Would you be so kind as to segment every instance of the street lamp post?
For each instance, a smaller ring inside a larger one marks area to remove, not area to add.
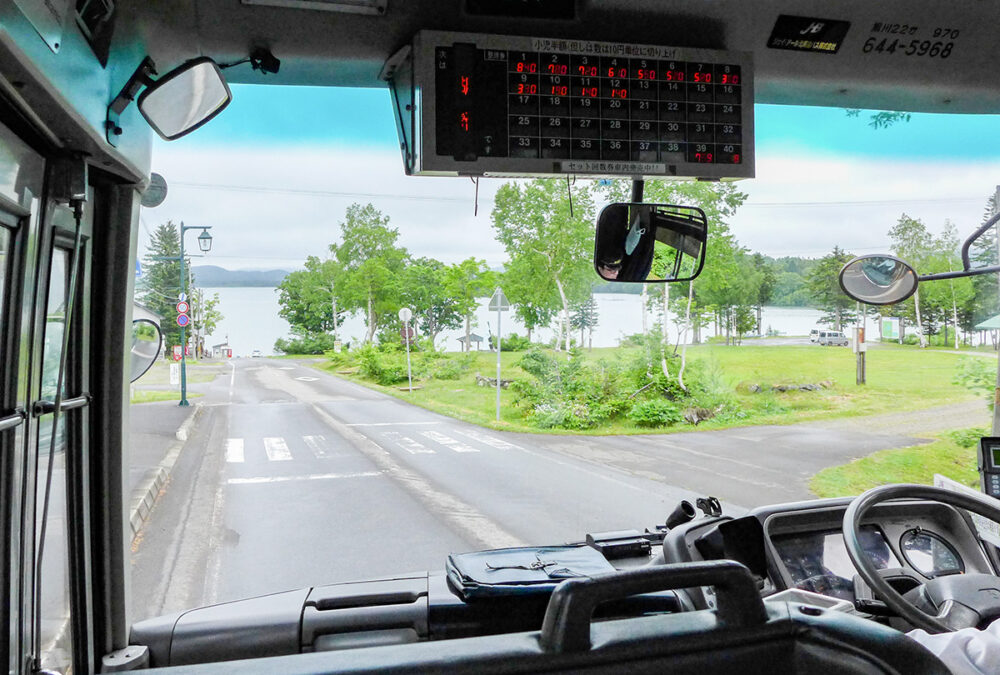
[[[190,229],[201,229],[202,233],[197,237],[199,248],[203,253],[210,252],[212,244],[212,237],[207,231],[212,226],[185,226],[182,221],[180,229],[180,274],[181,292],[186,296],[185,256],[184,251],[184,234]],[[190,406],[186,396],[186,354],[187,348],[186,325],[181,325],[181,393],[179,406]]]

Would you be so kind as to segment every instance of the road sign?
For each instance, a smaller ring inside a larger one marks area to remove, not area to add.
[[[399,319],[405,323],[410,321],[412,317],[412,310],[407,307],[402,307],[398,313]]]
[[[177,325],[183,327],[187,326],[190,322],[190,317],[186,314],[178,314],[176,321]]]
[[[173,359],[176,361],[180,361],[182,357],[182,349],[180,345],[173,345]]]
[[[175,363],[170,365],[169,378],[169,383],[172,385],[178,385],[180,381],[180,366]]]
[[[187,300],[187,295],[185,292],[181,292],[178,296],[178,301],[181,302],[186,302]]]
[[[176,311],[180,314],[184,314],[188,313],[189,309],[189,304],[185,301],[181,301],[176,304]]]
[[[190,345],[186,345],[188,346],[185,346],[184,351],[185,356],[191,356],[192,354]]]
[[[415,336],[415,331],[413,327],[408,326],[400,329],[400,335],[404,340],[408,338],[412,340]]]
[[[510,304],[501,288],[498,287],[491,298],[489,306],[489,311],[508,311],[510,308]]]

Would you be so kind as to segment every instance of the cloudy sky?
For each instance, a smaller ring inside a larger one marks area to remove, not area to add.
[[[156,209],[142,209],[143,247],[149,230],[165,220],[213,226],[214,244],[210,256],[196,262],[234,269],[296,268],[307,255],[323,255],[340,230],[336,227],[349,203],[370,201],[390,216],[403,244],[413,253],[452,262],[471,256],[485,258],[492,266],[504,263],[505,255],[489,229],[489,212],[499,179],[481,181],[478,216],[474,216],[474,186],[468,178],[406,177],[403,171],[387,91],[247,86],[233,86],[234,102],[217,119],[184,139],[169,143],[156,141],[152,169],[165,177],[170,187],[166,201]],[[839,109],[756,106],[757,178],[738,183],[750,198],[731,223],[737,237],[745,246],[768,254],[819,257],[836,245],[856,253],[887,250],[887,231],[902,212],[921,219],[935,232],[950,218],[964,235],[981,221],[985,203],[1000,181],[1000,118],[994,116],[914,115],[912,121],[879,131],[869,128],[866,115],[852,119]]]

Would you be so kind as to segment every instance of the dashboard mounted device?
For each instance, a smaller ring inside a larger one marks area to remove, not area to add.
[[[386,62],[381,75],[390,88],[406,171],[411,175],[534,177],[616,175],[653,178],[737,179],[754,177],[753,70],[750,53],[598,41],[423,31]]]
[[[981,437],[978,447],[978,468],[980,475],[980,486],[983,493],[994,498],[1000,498],[1000,437]]]

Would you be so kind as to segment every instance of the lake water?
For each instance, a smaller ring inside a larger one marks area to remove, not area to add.
[[[272,354],[275,340],[289,335],[290,327],[279,315],[278,294],[274,288],[252,287],[205,288],[207,295],[218,293],[220,298],[219,308],[225,317],[205,342],[209,346],[229,341],[236,355],[249,355],[252,350],[259,349],[265,354]],[[597,294],[598,324],[593,333],[593,347],[616,347],[622,337],[642,331],[641,296],[621,294]],[[821,316],[821,312],[811,308],[764,307],[762,327],[765,332],[770,328],[786,335],[807,335]],[[476,313],[476,324],[472,331],[485,338],[496,329],[496,312],[488,312],[485,298]],[[366,333],[362,315],[346,318],[339,329],[345,341],[359,342]],[[459,350],[457,338],[464,335],[464,329],[443,331],[438,337],[437,346],[450,350]],[[524,326],[508,311],[502,317],[503,335],[513,332],[525,335]],[[551,329],[542,329],[535,332],[533,339],[547,341],[555,335]],[[658,319],[658,315],[650,311],[648,318],[650,328]],[[669,333],[676,340],[676,329],[671,320]],[[703,331],[703,337],[712,334],[709,328]]]

